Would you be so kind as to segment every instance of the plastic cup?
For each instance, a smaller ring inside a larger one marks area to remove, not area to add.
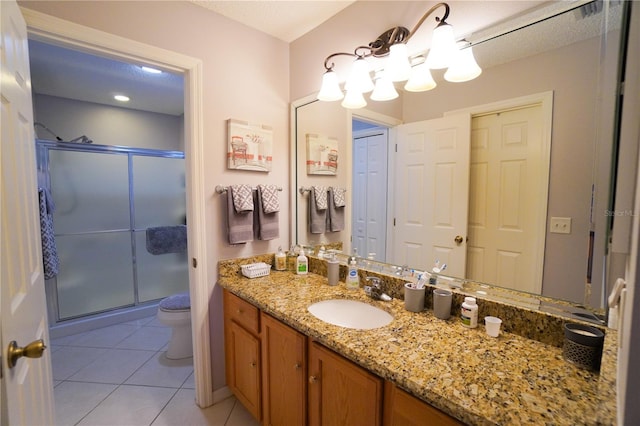
[[[487,316],[486,318],[485,316],[485,324],[486,332],[489,336],[493,337],[497,337],[500,333],[500,329],[502,321],[500,318],[495,317],[491,316]]]

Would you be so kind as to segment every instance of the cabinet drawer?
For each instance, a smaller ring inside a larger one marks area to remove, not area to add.
[[[225,316],[242,326],[249,331],[257,335],[259,334],[259,309],[235,295],[226,290],[224,292],[224,302]]]

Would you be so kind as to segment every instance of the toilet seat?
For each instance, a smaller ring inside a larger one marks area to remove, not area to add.
[[[188,292],[183,292],[185,293],[180,293],[167,297],[160,302],[158,306],[160,310],[167,312],[179,312],[190,311],[190,298]]]
[[[158,306],[157,317],[160,322],[172,328],[172,335],[170,339],[168,348],[165,355],[169,359],[181,359],[193,356],[192,349],[191,324],[190,302],[189,293],[186,292],[173,295],[166,298],[161,301]]]

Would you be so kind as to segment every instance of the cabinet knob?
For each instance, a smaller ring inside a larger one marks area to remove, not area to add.
[[[296,363],[294,366],[295,369],[298,370],[302,367],[301,366],[299,363]]]
[[[242,312],[242,309],[237,309],[237,314],[242,314],[243,310]]]
[[[310,376],[309,379],[309,383],[311,383],[312,384],[317,382],[317,380],[316,376]]]
[[[250,365],[252,368],[255,368],[257,364],[255,363],[257,362],[251,362]]]

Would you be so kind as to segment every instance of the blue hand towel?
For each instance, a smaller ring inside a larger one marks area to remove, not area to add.
[[[146,233],[146,247],[148,252],[154,255],[158,255],[170,253],[182,253],[187,251],[187,230],[186,225],[176,225],[174,226],[166,226],[147,228]]]

